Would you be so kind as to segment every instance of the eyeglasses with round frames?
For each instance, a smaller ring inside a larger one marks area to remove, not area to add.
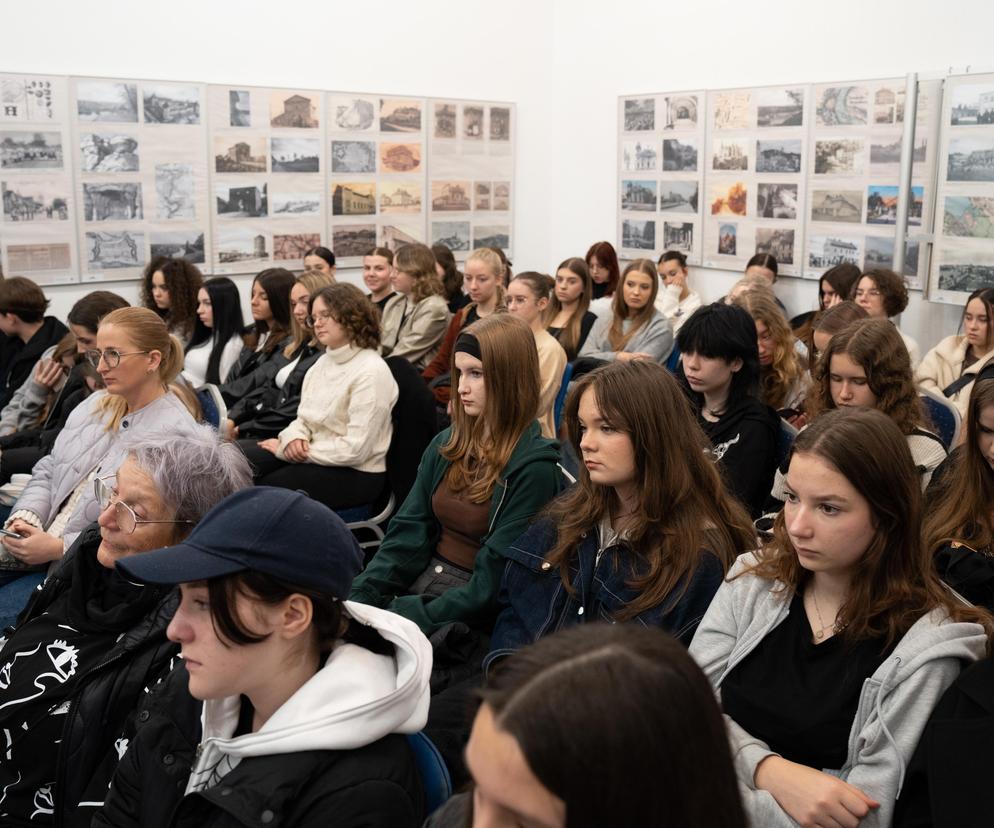
[[[315,315],[308,315],[305,320],[306,325],[313,329],[318,321],[326,321],[331,320],[335,317],[329,312],[322,312]]]
[[[124,501],[118,499],[112,488],[105,481],[116,477],[116,474],[94,479],[94,493],[102,512],[112,505],[115,507],[115,519],[120,530],[125,534],[132,534],[140,524],[182,524],[193,525],[195,521],[185,520],[151,520],[139,518],[132,507]]]
[[[122,352],[112,348],[101,351],[96,349],[86,351],[85,354],[87,360],[94,368],[98,368],[102,357],[108,368],[117,368],[122,357],[141,354],[147,354],[151,352],[147,350],[132,352]]]

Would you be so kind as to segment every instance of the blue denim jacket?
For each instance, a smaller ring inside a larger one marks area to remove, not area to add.
[[[503,552],[506,559],[499,595],[499,614],[491,641],[491,650],[484,662],[485,672],[495,660],[558,630],[575,624],[596,621],[614,623],[615,614],[636,597],[637,591],[628,585],[642,569],[623,541],[607,547],[597,562],[599,536],[596,528],[584,534],[570,563],[571,584],[576,594],[571,595],[563,585],[559,567],[550,565],[544,558],[555,544],[556,530],[551,521],[542,519],[536,522]],[[724,571],[719,559],[710,551],[704,551],[685,591],[682,581],[662,603],[637,615],[631,622],[660,627],[688,645],[724,577]]]

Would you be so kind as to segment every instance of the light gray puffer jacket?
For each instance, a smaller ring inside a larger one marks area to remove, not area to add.
[[[161,433],[163,439],[179,439],[194,432],[197,424],[180,399],[170,392],[123,418],[117,431],[106,431],[107,414],[102,415],[97,412],[100,401],[107,397],[107,391],[99,391],[87,398],[72,412],[49,454],[35,465],[31,479],[13,508],[8,523],[18,517],[46,529],[58,514],[63,504],[82,481],[95,471],[103,476],[115,473],[126,457],[126,442]],[[69,519],[63,535],[64,547],[68,549],[81,531],[98,516],[99,510],[92,490],[87,487]]]

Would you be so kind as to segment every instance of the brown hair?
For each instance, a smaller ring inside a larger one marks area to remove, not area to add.
[[[41,288],[33,281],[27,278],[19,276],[15,276],[0,281],[0,313],[16,314],[23,322],[31,324],[41,322],[44,318],[44,313],[50,303]]]
[[[556,270],[556,277],[560,270],[567,270],[580,278],[583,284],[583,290],[580,296],[576,307],[567,324],[563,327],[558,340],[567,354],[568,359],[575,359],[579,350],[583,319],[589,308],[592,294],[592,282],[588,268],[584,260],[577,257],[571,257],[561,263]],[[549,326],[562,309],[562,305],[554,290],[545,313],[544,325]]]
[[[830,378],[832,356],[843,353],[864,370],[869,387],[876,397],[876,408],[893,420],[905,436],[917,429],[926,427],[928,422],[915,385],[907,349],[896,327],[887,319],[866,319],[851,324],[832,338],[815,370],[813,385],[807,401],[807,410],[810,416],[818,418],[823,412],[836,407],[831,395]]]
[[[158,314],[170,328],[178,329],[185,340],[191,336],[197,319],[197,298],[199,290],[203,284],[202,274],[196,266],[183,258],[161,257],[153,257],[143,272],[141,288],[141,302],[142,306]],[[160,310],[156,305],[152,296],[152,282],[155,272],[162,272],[170,300],[169,310]]]
[[[922,539],[922,498],[919,475],[906,440],[891,418],[876,410],[859,408],[829,412],[800,432],[793,447],[793,456],[810,455],[820,458],[844,476],[868,503],[875,535],[861,558],[853,565],[848,593],[837,617],[842,636],[853,642],[882,636],[891,647],[920,617],[939,607],[953,620],[982,623],[990,636],[993,621],[985,611],[963,605],[940,583]],[[748,571],[764,578],[780,581],[791,592],[800,591],[810,579],[810,573],[802,567],[786,529],[785,511],[781,511],[774,522],[774,538],[758,553],[758,563]]]
[[[256,348],[261,334],[268,333],[269,335],[263,346],[263,353],[272,353],[291,331],[292,316],[290,306],[290,292],[297,278],[286,268],[268,268],[259,272],[253,281],[253,287],[257,284],[266,295],[273,318],[272,324],[256,319],[251,331],[245,338],[246,346],[252,349]]]
[[[564,414],[567,433],[578,456],[582,456],[579,405],[584,392],[593,391],[602,418],[630,437],[636,465],[636,487],[640,497],[626,540],[639,564],[641,573],[629,585],[640,594],[613,619],[623,622],[660,603],[682,583],[685,590],[701,560],[702,548],[712,552],[727,570],[738,554],[755,546],[755,532],[746,510],[727,492],[716,465],[708,458],[709,443],[677,382],[663,366],[647,362],[615,362],[584,375],[570,391]],[[602,519],[618,512],[620,505],[614,488],[593,483],[585,466],[580,465],[578,483],[549,505],[544,512],[557,527],[557,541],[546,557],[551,564],[559,568],[564,587],[571,592],[571,570],[581,536],[597,528]]]
[[[473,503],[484,503],[491,497],[495,486],[522,435],[537,420],[540,392],[540,379],[538,357],[533,333],[521,319],[504,313],[490,315],[463,329],[460,336],[469,335],[476,339],[480,348],[486,398],[483,414],[475,417],[467,414],[457,392],[451,396],[452,425],[450,439],[441,447],[440,454],[451,464],[446,474],[448,484],[454,492],[466,491],[467,498]],[[461,373],[456,365],[454,347],[451,364],[451,387],[457,390]]]
[[[113,292],[105,291],[94,291],[87,294],[76,302],[71,309],[66,320],[71,324],[79,326],[95,334],[102,318],[113,310],[129,306],[128,301]]]
[[[613,246],[607,241],[601,241],[593,244],[588,250],[584,260],[589,269],[591,259],[595,257],[601,266],[608,270],[609,276],[605,285],[604,296],[610,296],[617,290],[620,277],[620,268],[616,252]]]
[[[454,256],[450,248],[441,244],[435,244],[430,247],[437,263],[443,268],[444,274],[442,278],[447,300],[451,302],[462,295],[463,279],[463,274],[458,270]]]
[[[786,406],[789,394],[799,379],[804,375],[805,367],[795,348],[795,338],[787,320],[776,302],[764,293],[757,291],[747,291],[736,298],[733,302],[749,312],[755,322],[760,322],[766,326],[774,342],[773,362],[768,366],[760,366],[760,383],[763,401],[774,409],[781,409]]]
[[[435,259],[429,247],[418,243],[411,243],[403,246],[395,253],[394,264],[396,270],[405,272],[413,279],[412,298],[416,304],[433,295],[445,296],[445,289],[437,274],[435,267]]]
[[[385,258],[392,266],[395,254],[389,248],[383,247],[374,247],[365,253],[363,257],[370,256],[376,256]]]
[[[314,303],[319,297],[326,306],[334,319],[344,328],[351,343],[357,347],[376,350],[380,344],[380,318],[378,309],[357,287],[349,283],[336,283],[322,288],[317,293],[312,294],[309,305],[309,312],[313,314]]]
[[[964,305],[963,312],[961,316],[960,327],[962,328],[969,303],[975,299],[981,301],[985,308],[985,312],[988,318],[986,339],[988,351],[994,347],[994,288],[986,287],[975,290],[971,293]]]
[[[822,288],[822,282],[827,282],[841,299],[848,299],[854,286],[859,280],[861,273],[857,266],[848,262],[843,262],[825,271],[821,276],[818,283],[819,289],[819,308],[823,311],[829,310],[822,306],[821,294]]]
[[[655,264],[649,259],[641,258],[633,261],[626,267],[612,301],[612,321],[608,333],[608,341],[613,351],[623,351],[633,337],[656,313],[655,302],[658,294],[659,278]],[[625,277],[635,271],[649,277],[652,286],[649,300],[642,308],[634,312],[625,304],[623,286]],[[627,333],[623,332],[623,322],[630,318],[632,323]]]
[[[887,317],[893,317],[903,312],[907,306],[909,299],[909,295],[904,279],[895,272],[887,269],[872,269],[863,273],[861,277],[853,283],[850,298],[855,299],[856,292],[863,277],[869,278],[882,295],[883,307]]]
[[[549,299],[555,285],[555,281],[551,276],[533,271],[523,271],[516,275],[512,281],[520,281],[526,283],[536,298],[537,299]]]
[[[833,337],[854,322],[867,319],[869,315],[865,309],[851,300],[847,299],[824,311],[818,312],[810,328],[805,340],[808,350],[808,362],[813,376],[813,370],[818,361],[814,339],[814,333],[824,333]]]
[[[305,326],[300,325],[291,312],[290,319],[290,326],[293,338],[282,352],[287,359],[292,359],[297,352],[305,345],[315,343],[313,331]],[[320,290],[325,287],[334,284],[334,278],[320,271],[311,270],[304,272],[296,278],[295,284],[299,284],[306,288],[310,299]],[[307,305],[310,307],[310,300]]]
[[[758,276],[744,276],[733,284],[724,300],[726,304],[730,304],[734,303],[736,299],[748,292],[758,293],[766,296],[775,303],[775,294],[769,282],[762,277]]]

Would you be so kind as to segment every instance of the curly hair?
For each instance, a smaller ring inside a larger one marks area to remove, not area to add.
[[[414,302],[418,303],[433,295],[446,296],[445,288],[437,273],[435,266],[436,261],[431,249],[425,245],[417,243],[411,243],[405,245],[396,252],[394,260],[394,266],[396,270],[405,272],[411,277],[414,283],[411,296]]]
[[[311,296],[308,312],[312,314],[315,301],[320,298],[328,308],[334,320],[344,328],[352,344],[359,348],[378,350],[380,343],[380,319],[378,309],[357,287],[349,283],[336,283],[322,288]]]
[[[807,411],[812,418],[816,418],[825,411],[836,408],[831,392],[831,363],[834,355],[843,354],[863,369],[869,386],[876,398],[875,408],[890,417],[906,436],[918,428],[927,427],[928,422],[916,388],[907,349],[896,327],[887,319],[867,319],[852,323],[832,338],[814,371],[814,381],[807,403]]]
[[[882,297],[884,310],[888,318],[895,316],[903,312],[908,305],[909,295],[904,279],[895,272],[887,269],[875,269],[864,272],[852,285],[852,291],[849,298],[855,299],[857,290],[863,277],[870,279]]]
[[[141,305],[155,312],[160,316],[170,329],[178,331],[183,339],[189,339],[193,332],[197,319],[198,292],[203,285],[203,277],[199,269],[185,259],[159,256],[152,258],[143,273],[141,288]],[[162,272],[171,305],[166,311],[158,308],[152,296],[152,282],[155,272]]]
[[[755,322],[760,322],[765,325],[774,343],[773,359],[770,365],[761,367],[761,389],[764,402],[775,409],[780,409],[786,406],[790,393],[804,373],[805,367],[801,358],[795,349],[795,339],[789,324],[783,313],[772,298],[762,291],[746,291],[738,296],[733,302],[748,311]]]

